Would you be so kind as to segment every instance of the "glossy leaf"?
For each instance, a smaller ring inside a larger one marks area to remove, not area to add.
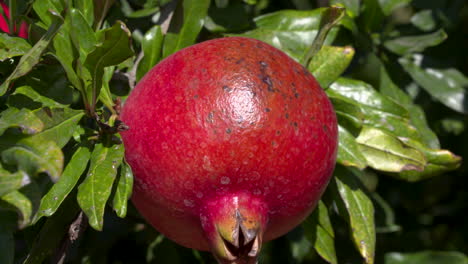
[[[94,7],[94,20],[95,24],[94,28],[98,30],[101,26],[103,21],[107,14],[109,10],[115,2],[117,0],[101,0],[99,1],[93,1]]]
[[[401,7],[405,5],[407,5],[412,1],[410,0],[378,0],[378,1],[383,12],[386,16],[387,16],[391,15],[394,10],[399,7]]]
[[[447,38],[447,34],[442,30],[437,31],[426,35],[416,36],[407,36],[401,37],[394,39],[385,41],[384,46],[391,51],[397,54],[402,55],[424,51],[426,48],[438,45],[442,42]]]
[[[337,162],[345,166],[352,166],[361,169],[365,168],[367,165],[366,159],[361,152],[361,150],[354,136],[344,128],[340,125],[338,126],[339,136],[339,145],[337,158]]]
[[[144,55],[138,66],[136,77],[138,82],[160,59],[162,54],[162,46],[164,39],[161,28],[158,24],[147,31],[142,40],[142,48]]]
[[[113,113],[115,113],[114,106],[114,101],[112,97],[112,94],[110,90],[110,86],[109,84],[111,80],[114,73],[116,67],[115,66],[111,66],[109,67],[105,67],[104,69],[104,73],[102,81],[102,86],[101,91],[99,95],[99,100]]]
[[[89,220],[89,224],[96,230],[102,230],[103,224],[103,216],[106,203],[111,193],[112,188],[117,172],[118,167],[122,161],[124,153],[124,149],[123,145],[115,145],[111,147],[106,147],[101,144],[97,144],[91,155],[91,163],[86,178],[80,186],[79,185],[77,198],[80,206],[87,216]]]
[[[420,86],[424,89],[432,96],[448,107],[456,111],[463,113],[468,113],[468,101],[466,98],[468,82],[468,78],[456,69],[452,68],[447,69],[423,68],[421,64],[424,57],[420,54],[416,54],[411,57],[404,57],[399,59],[399,62],[403,67]]]
[[[435,29],[436,25],[436,24],[432,10],[423,10],[418,12],[411,17],[411,23],[419,29],[423,31],[431,31]]]
[[[46,49],[53,38],[62,25],[62,21],[56,19],[51,25],[48,30],[46,34],[25,54],[21,58],[18,64],[14,70],[3,83],[0,87],[0,96],[6,92],[10,85],[10,83],[16,79],[25,75],[32,70],[32,68],[41,60],[41,55]]]
[[[303,58],[306,51],[312,43],[318,32],[322,15],[326,8],[303,11],[295,10],[284,10],[260,16],[254,19],[257,28],[251,31],[246,32],[236,36],[242,36],[249,37],[261,40],[281,50],[286,53],[291,57],[298,61]],[[324,44],[329,45],[335,39],[338,29],[334,27],[328,35]]]
[[[90,150],[86,147],[79,147],[73,155],[65,168],[64,172],[60,178],[43,197],[39,208],[37,213],[33,221],[34,223],[38,221],[42,216],[48,217],[54,214],[62,203],[73,189],[77,183],[83,173],[87,167],[90,156]]]
[[[48,97],[41,95],[30,86],[23,86],[16,88],[12,95],[18,95],[20,94],[28,97],[34,101],[40,103],[43,107],[56,108],[63,108],[67,106],[60,103],[59,103]]]
[[[25,195],[19,191],[12,191],[0,197],[0,201],[6,202],[8,204],[14,207],[18,211],[21,216],[22,219],[19,225],[20,225],[21,228],[26,226],[30,222],[32,214],[33,206],[33,205],[29,198]]]
[[[43,130],[44,124],[41,119],[37,117],[33,111],[24,108],[20,109],[11,107],[0,113],[0,135],[2,134],[9,128],[15,127],[19,129],[22,133],[31,135],[39,132]]]
[[[164,38],[163,55],[164,58],[181,49],[189,46],[195,43],[197,37],[203,26],[210,4],[210,0],[187,0],[178,2],[178,5],[175,10],[167,33]]]
[[[315,249],[319,255],[329,263],[334,264],[338,263],[337,260],[334,243],[334,232],[330,220],[327,207],[322,201],[319,201],[317,207],[312,214],[303,224],[303,225],[307,239],[313,244]]]
[[[1,167],[0,168],[0,197],[12,191],[18,190],[23,185],[29,182],[29,179],[27,175],[23,172],[19,171],[15,173],[11,173]]]
[[[353,18],[358,16],[360,12],[360,0],[331,0],[330,3],[331,4],[339,4],[343,5],[346,9],[347,13]]]
[[[94,21],[94,5],[93,0],[75,0],[74,2],[75,6],[83,15],[83,16],[90,26],[92,26]]]
[[[346,209],[340,213],[350,225],[351,234],[355,245],[359,250],[366,263],[370,264],[374,263],[374,256],[376,236],[375,232],[374,215],[374,208],[372,202],[367,195],[362,185],[353,173],[342,167],[338,167],[335,171],[334,183],[341,199],[335,200],[336,203],[340,203],[339,208]]]
[[[365,157],[369,166],[375,169],[390,172],[399,172],[409,170],[423,171],[426,165],[426,159],[423,153],[416,149],[408,147],[403,141],[379,129],[364,126],[356,140],[359,144],[361,151]]]
[[[461,158],[446,150],[435,149],[431,149],[416,141],[408,139],[401,139],[405,144],[410,147],[422,152],[427,159],[427,163],[424,170],[420,172],[416,171],[406,171],[398,174],[398,177],[404,179],[408,181],[416,181],[420,180],[434,176],[439,175],[445,172],[457,169],[461,164]]]
[[[94,111],[95,104],[100,92],[102,85],[102,79],[104,72],[104,67],[116,65],[127,59],[133,55],[133,51],[131,45],[131,35],[127,27],[122,22],[118,21],[112,27],[99,32],[98,41],[102,43],[87,56],[84,65],[90,74],[86,76],[92,79],[87,80],[86,93],[87,100],[91,105],[92,111]]]
[[[420,251],[422,252],[410,253],[387,253],[385,256],[385,264],[449,264],[468,264],[468,257],[460,252],[448,251]]]
[[[0,33],[0,61],[3,61],[17,56],[21,56],[25,54],[31,49],[31,45],[24,39],[19,37],[12,37],[5,33]]]
[[[322,88],[325,89],[340,76],[341,76],[346,69],[349,65],[354,55],[354,49],[350,46],[345,47],[323,46],[320,50],[312,59],[308,67],[309,70],[313,75],[319,83]]]
[[[60,0],[35,0],[33,6],[32,6],[35,12],[39,17],[45,25],[45,27],[49,27],[53,22],[53,18],[52,13],[59,14],[63,11],[64,7],[62,4],[64,2]]]
[[[73,8],[69,10],[68,15],[66,19],[67,26],[73,44],[79,52],[79,57],[82,63],[88,54],[96,48],[97,42],[95,34],[91,26],[86,19],[81,11],[77,9]],[[79,28],[81,30],[75,30]]]
[[[113,199],[113,206],[114,210],[119,217],[124,218],[127,212],[127,203],[131,196],[133,187],[133,174],[131,169],[129,165],[125,162],[123,162],[120,169],[120,173],[117,180],[117,184]]]

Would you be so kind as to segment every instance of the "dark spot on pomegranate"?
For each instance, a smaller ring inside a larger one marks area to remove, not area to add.
[[[326,125],[322,125],[323,131],[326,133],[330,132],[329,131],[328,127]]]
[[[289,119],[289,114],[287,112],[285,115],[286,120],[287,119]]]
[[[210,123],[213,123],[214,121],[214,112],[210,112],[207,117],[206,121]]]
[[[259,62],[259,63],[263,69],[264,69],[268,66],[266,62],[262,61]]]
[[[226,92],[230,92],[233,90],[231,88],[227,86],[223,86],[222,89]]]
[[[267,86],[267,90],[270,92],[275,92],[271,78],[267,75],[266,76],[262,76],[261,78],[263,83],[265,83]]]
[[[193,97],[194,99],[198,99],[199,97],[199,95],[194,95]]]
[[[243,62],[244,60],[244,58],[241,58],[234,63],[239,64]]]
[[[299,98],[299,93],[296,92],[294,95],[296,99]]]
[[[231,134],[232,130],[229,128],[227,128],[226,131],[227,134]]]
[[[280,135],[281,133],[280,129],[279,131],[278,129],[276,132],[276,135]]]
[[[270,112],[272,110],[269,108],[265,108],[265,112]]]

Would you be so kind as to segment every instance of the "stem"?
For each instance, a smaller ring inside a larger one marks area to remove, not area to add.
[[[311,46],[304,57],[302,58],[301,63],[306,69],[312,59],[320,50],[329,32],[343,17],[345,13],[345,8],[337,5],[334,5],[326,9],[323,13],[318,32]]]

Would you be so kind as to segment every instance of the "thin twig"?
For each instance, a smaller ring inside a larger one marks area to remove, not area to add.
[[[65,262],[69,248],[75,244],[76,242],[84,232],[88,226],[88,222],[85,215],[82,210],[73,222],[69,226],[68,232],[62,241],[59,249],[56,254],[51,263],[62,264]]]

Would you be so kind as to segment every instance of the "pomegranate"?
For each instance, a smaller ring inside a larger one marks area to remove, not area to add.
[[[132,201],[142,215],[161,233],[183,246],[200,250],[212,250],[219,263],[255,263],[262,243],[284,234],[299,224],[312,211],[328,183],[335,165],[337,146],[337,122],[331,103],[314,78],[306,69],[279,50],[258,40],[239,37],[231,37],[211,40],[186,48],[168,57],[149,71],[130,94],[122,110],[121,120],[131,128],[122,133],[127,159],[132,168],[136,179]]]
[[[16,32],[10,32],[8,24],[6,20],[10,18],[10,11],[8,6],[2,1],[0,1],[0,5],[6,17],[6,18],[2,15],[0,15],[0,31],[2,31],[6,33],[14,33],[18,35],[19,37],[23,38],[27,38],[28,36],[28,27],[26,23],[24,22],[21,23],[19,30],[17,30],[15,26],[14,31]]]

